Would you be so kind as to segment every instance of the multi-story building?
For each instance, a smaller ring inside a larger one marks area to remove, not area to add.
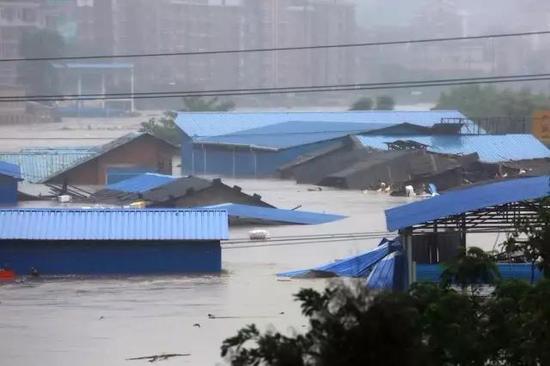
[[[21,43],[24,33],[29,30],[45,27],[45,19],[40,11],[40,0],[22,0],[14,1],[2,0],[0,3],[0,58],[16,58],[21,56]],[[5,62],[0,64],[0,85],[17,85],[17,64],[13,62]]]

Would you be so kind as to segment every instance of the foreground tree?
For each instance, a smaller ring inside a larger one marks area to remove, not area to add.
[[[322,293],[311,290],[302,290],[296,297],[301,303],[303,315],[309,319],[309,329],[306,333],[286,335],[273,331],[262,334],[254,324],[244,328],[234,337],[224,340],[221,354],[234,366],[255,365],[287,366],[356,365],[497,366],[505,365],[536,366],[550,365],[550,281],[544,280],[534,286],[518,281],[499,281],[493,292],[483,296],[476,292],[456,292],[447,279],[440,284],[414,284],[408,293],[369,292],[362,287],[331,286]],[[494,275],[492,265],[486,266],[486,258],[476,251],[467,251],[455,262],[453,279],[459,280],[458,285],[468,287]]]
[[[500,279],[500,275],[493,256],[487,253],[481,249],[476,247],[471,247],[467,249],[462,248],[456,258],[445,264],[445,268],[441,276],[441,286],[448,287],[454,284],[459,286],[464,291],[469,287],[472,292],[477,292],[480,286],[487,284],[496,284]]]
[[[519,254],[524,259],[532,264],[533,268],[531,282],[534,282],[534,268],[536,266],[543,271],[544,277],[550,279],[550,198],[546,198],[536,202],[537,212],[536,216],[527,216],[517,221],[515,230],[503,244],[502,246],[505,252],[511,256]]]

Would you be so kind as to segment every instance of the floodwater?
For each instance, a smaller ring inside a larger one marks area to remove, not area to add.
[[[162,361],[163,365],[212,365],[225,364],[220,355],[220,345],[225,338],[235,335],[238,329],[253,322],[263,330],[273,328],[283,331],[302,331],[306,322],[301,316],[299,305],[291,297],[303,287],[324,288],[328,282],[323,279],[301,280],[281,280],[274,276],[277,272],[316,265],[361,252],[378,244],[379,239],[371,239],[289,245],[281,245],[236,249],[223,249],[223,274],[213,276],[142,277],[138,278],[76,278],[46,279],[9,284],[0,287],[0,350],[1,364],[10,366],[29,365],[119,365],[148,364],[147,361],[127,361],[126,358],[168,353],[190,353],[190,356]],[[350,217],[337,222],[315,226],[284,226],[267,228],[272,236],[385,231],[383,209],[412,200],[405,198],[393,198],[381,193],[331,190],[311,191],[312,187],[285,181],[224,180],[230,184],[238,184],[247,193],[260,193],[265,200],[282,208],[292,208],[302,204],[301,209],[342,214]],[[231,239],[245,238],[250,228],[231,229]],[[208,314],[213,314],[219,318],[209,319]]]

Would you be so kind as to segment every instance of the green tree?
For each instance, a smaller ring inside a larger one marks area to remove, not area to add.
[[[448,287],[453,284],[460,286],[463,291],[469,287],[474,294],[479,290],[479,286],[486,284],[496,284],[500,279],[500,274],[492,256],[481,249],[476,247],[471,247],[466,250],[462,248],[456,258],[445,264],[445,268],[441,276],[441,286]]]
[[[393,110],[395,107],[395,102],[393,98],[390,96],[384,95],[376,98],[376,109],[381,110]]]
[[[510,255],[514,255],[521,254],[526,260],[532,264],[533,268],[536,266],[543,271],[545,278],[550,279],[550,197],[537,201],[532,207],[536,207],[537,213],[535,216],[526,216],[516,222],[515,230],[510,236],[502,245],[504,251]],[[535,279],[533,270],[531,282]]]
[[[175,122],[176,113],[172,112],[165,112],[161,118],[152,118],[148,121],[141,124],[140,132],[146,132],[172,143],[178,147],[181,143],[181,131],[178,127]]]
[[[368,97],[361,97],[352,104],[349,109],[351,111],[370,110],[372,109],[374,104],[372,99]]]
[[[28,94],[38,95],[59,94],[59,82],[55,71],[50,63],[46,61],[20,62],[17,68],[18,79],[25,87]],[[23,33],[20,45],[19,54],[24,58],[51,57],[56,57],[63,56],[65,45],[63,38],[58,33],[48,30],[34,30]]]
[[[523,89],[519,91],[506,90],[500,91],[494,86],[467,85],[453,88],[446,92],[441,93],[435,109],[449,109],[458,110],[464,114],[469,118],[476,120],[480,120],[485,118],[504,117],[510,120],[505,126],[482,126],[489,130],[500,128],[494,132],[510,132],[521,131],[528,126],[523,126],[524,121],[529,121],[533,112],[539,109],[546,109],[550,108],[550,100],[546,95],[532,93],[529,89]],[[499,125],[506,122],[498,121]]]
[[[195,112],[213,112],[220,111],[220,112],[233,110],[235,107],[235,103],[231,101],[221,101],[216,97],[210,99],[198,97],[188,97],[183,99],[183,105],[182,111]]]

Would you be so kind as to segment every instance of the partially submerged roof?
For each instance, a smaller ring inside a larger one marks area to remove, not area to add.
[[[403,136],[396,136],[386,135],[382,136],[370,135],[361,135],[356,138],[366,147],[381,150],[388,150],[388,144],[397,141],[413,141],[427,146],[427,150],[435,153],[467,155],[466,154],[478,153],[480,160],[484,162],[498,162],[533,159],[547,158],[550,157],[550,150],[536,138],[529,134],[485,135],[443,135],[421,136],[417,135]]]
[[[2,175],[13,178],[17,180],[21,180],[21,170],[19,166],[15,164],[9,163],[4,161],[0,161],[0,175]]]
[[[153,173],[146,173],[106,186],[105,189],[113,191],[121,192],[134,193],[142,193],[150,190],[164,185],[173,181],[178,178],[170,175],[166,175]]]
[[[76,168],[116,149],[144,137],[150,137],[164,144],[176,149],[177,147],[171,143],[165,140],[146,132],[132,132],[105,144],[94,148],[90,150],[90,154],[76,161],[72,164],[59,171],[58,171],[42,180],[41,182],[46,182],[70,171]]]
[[[294,278],[317,277],[339,276],[342,277],[362,277],[367,276],[372,269],[376,264],[390,253],[390,249],[391,242],[384,239],[378,247],[361,254],[334,261],[330,263],[314,267],[310,269],[290,271],[288,272],[278,273],[277,276]]]
[[[464,115],[457,111],[449,110],[433,110],[431,111],[355,111],[333,112],[265,112],[249,113],[227,112],[179,112],[176,119],[176,123],[183,132],[189,136],[195,138],[225,135],[293,121],[312,122],[318,123],[323,122],[334,124],[344,123],[373,124],[394,124],[409,123],[429,128],[445,119],[467,119]],[[318,131],[323,131],[320,127]]]
[[[23,150],[17,153],[0,153],[0,160],[15,164],[19,166],[21,170],[21,175],[23,179],[31,183],[37,183],[68,167],[73,165],[77,162],[94,154],[89,148],[84,148],[80,149],[39,149]]]
[[[222,240],[228,238],[228,219],[227,212],[223,210],[208,210],[202,209],[182,210],[178,209],[168,210],[107,209],[106,209],[6,209],[0,211],[0,240],[95,240],[99,241],[108,240]]]
[[[490,184],[478,185],[444,193],[442,195],[405,205],[385,210],[387,227],[389,231],[399,230],[426,223],[487,208],[518,202],[536,200],[550,195],[550,176],[540,176],[498,181]]]
[[[215,209],[223,209],[227,211],[230,217],[248,220],[260,221],[264,221],[267,223],[283,223],[294,224],[313,225],[326,223],[336,221],[345,218],[345,216],[312,212],[282,209],[227,203],[206,207],[204,208]]]

